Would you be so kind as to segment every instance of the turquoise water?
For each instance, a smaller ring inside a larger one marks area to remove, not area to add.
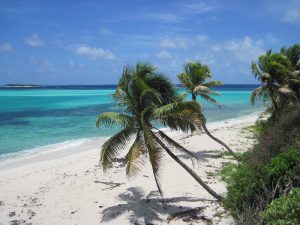
[[[69,87],[49,87],[34,89],[6,89],[4,88],[0,89],[0,158],[5,156],[9,153],[13,153],[70,140],[75,140],[85,138],[108,136],[116,132],[116,130],[105,128],[96,129],[95,122],[97,115],[103,112],[116,110],[113,103],[111,95],[114,91],[114,87],[83,87],[75,88],[71,86]],[[224,86],[218,90],[221,95],[217,96],[217,100],[224,106],[220,109],[213,105],[205,103],[203,105],[205,114],[209,122],[215,121],[219,121],[247,115],[263,110],[263,106],[259,104],[255,106],[251,106],[249,102],[250,92],[256,87],[250,86],[238,86]]]

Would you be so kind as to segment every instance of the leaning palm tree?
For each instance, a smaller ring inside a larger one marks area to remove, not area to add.
[[[148,64],[139,63],[133,68],[126,66],[124,68],[123,73],[113,97],[120,112],[108,112],[100,114],[96,122],[96,126],[120,126],[122,129],[106,141],[102,146],[100,162],[104,171],[111,167],[114,159],[126,146],[133,137],[134,141],[125,157],[126,169],[126,173],[129,177],[135,175],[141,168],[146,160],[149,158],[158,190],[162,196],[159,173],[162,162],[163,152],[165,152],[178,163],[208,192],[217,199],[221,201],[222,197],[213,190],[192,170],[180,159],[172,151],[177,150],[187,155],[192,158],[197,158],[194,154],[179,144],[158,128],[156,126],[158,122],[175,130],[179,130],[192,132],[199,128],[195,125],[203,123],[197,114],[200,112],[200,106],[194,102],[190,101],[184,101],[184,97],[178,95],[175,88],[165,76],[155,72],[155,68]]]
[[[197,96],[199,96],[205,100],[216,105],[220,107],[220,104],[210,95],[219,95],[218,93],[211,90],[211,88],[223,84],[221,81],[212,81],[206,82],[207,79],[211,78],[211,73],[209,68],[207,65],[203,65],[199,62],[195,62],[193,63],[187,63],[184,68],[185,72],[178,75],[178,77],[181,83],[187,90],[192,96],[192,100],[197,102]],[[205,124],[205,117],[201,112],[201,117],[204,118],[204,122],[201,125],[203,129],[209,137],[220,144],[227,149],[232,156],[237,160],[237,157],[230,147],[222,141],[211,134],[207,128]]]
[[[251,95],[251,103],[254,104],[256,99],[262,99],[266,102],[270,102],[272,107],[271,108],[275,117],[284,107],[284,106],[290,102],[289,100],[297,100],[296,94],[289,86],[289,81],[291,74],[290,68],[291,68],[290,62],[286,56],[280,53],[272,53],[272,50],[268,50],[265,54],[260,56],[257,63],[252,62],[252,72],[262,85],[254,90]]]

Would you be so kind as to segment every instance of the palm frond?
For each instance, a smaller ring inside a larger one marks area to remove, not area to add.
[[[261,73],[259,69],[257,64],[253,61],[251,67],[252,73],[256,76],[254,77],[258,77],[260,74]]]
[[[154,117],[162,123],[163,125],[168,126],[172,129],[176,130],[180,130],[186,132],[193,132],[197,130],[197,126],[195,124],[203,123],[204,121],[200,119],[202,114],[201,111],[200,104],[194,101],[189,101],[187,102],[179,102],[171,103],[167,105],[161,107],[154,110]]]
[[[294,84],[295,85],[300,85],[300,80],[298,79],[290,79],[290,83]],[[299,72],[300,74],[300,71]]]
[[[278,90],[278,92],[282,94],[293,98],[297,101],[299,101],[295,92],[287,87],[280,87]]]
[[[154,111],[154,115],[159,118],[164,117],[175,114],[176,115],[181,114],[183,110],[189,110],[195,113],[201,113],[201,108],[200,104],[194,101],[182,101],[180,102],[173,102],[155,109]]]
[[[215,99],[208,94],[206,93],[199,93],[199,97],[200,96],[207,101],[216,105],[219,107],[221,107],[221,104]]]
[[[138,62],[136,65],[135,70],[135,72],[134,70],[136,76],[140,78],[145,78],[145,76],[155,71],[156,69],[156,67],[151,65],[150,63],[144,62]]]
[[[215,86],[219,86],[225,84],[223,82],[219,81],[211,81],[209,82],[203,83],[203,86],[205,86],[209,88],[211,88]]]
[[[145,144],[141,133],[143,132],[139,131],[133,144],[130,148],[126,156],[125,157],[125,163],[127,164],[126,169],[126,173],[128,177],[130,177],[134,176],[139,172],[141,168],[144,164],[145,160],[145,155],[147,151]]]
[[[143,104],[143,102],[147,102],[146,103],[148,102],[144,100],[152,99],[151,100],[151,101],[155,100],[161,104],[162,104],[162,100],[160,94],[157,90],[150,88],[146,88],[148,89],[144,89],[140,97],[140,103]]]
[[[253,106],[255,104],[255,100],[259,98],[262,94],[262,93],[264,90],[263,91],[263,86],[261,86],[252,91],[250,98],[250,101]]]
[[[200,85],[196,86],[193,90],[194,95],[195,93],[200,92],[200,93],[203,92],[208,92],[209,90],[209,88],[203,85]]]
[[[127,129],[125,128],[119,132],[108,139],[102,146],[101,151],[100,164],[101,164],[104,171],[105,171],[112,166],[113,159],[120,153],[120,151],[124,149],[128,141],[130,141],[130,137],[135,133],[135,129]]]
[[[185,73],[182,73],[178,75],[178,78],[184,87],[185,87],[189,90],[193,89],[195,85],[192,81],[190,76],[189,75]]]
[[[107,127],[113,127],[117,125],[124,127],[128,126],[133,123],[133,118],[130,116],[123,114],[115,112],[106,112],[99,115],[96,121],[96,127],[98,128],[102,125],[106,126]]]
[[[160,147],[153,138],[153,134],[150,128],[143,122],[142,123],[144,134],[144,138],[145,144],[147,148],[150,161],[152,168],[152,170],[155,180],[158,190],[161,196],[163,196],[163,191],[162,193],[160,178],[160,174],[159,174],[162,163],[162,151]]]

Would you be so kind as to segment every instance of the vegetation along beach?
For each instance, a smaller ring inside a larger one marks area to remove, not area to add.
[[[276,1],[242,2],[229,1],[226,5],[220,1],[176,1],[151,1],[122,1],[57,2],[39,1],[21,2],[3,1],[0,7],[0,16],[5,32],[0,37],[0,225],[109,224],[144,224],[269,225],[300,225],[300,45],[299,40],[300,4],[292,0],[281,3]]]

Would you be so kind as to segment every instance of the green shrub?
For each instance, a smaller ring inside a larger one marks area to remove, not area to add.
[[[240,218],[246,216],[247,223],[252,224],[248,221],[259,221],[260,219],[259,212],[264,209],[274,199],[287,192],[294,187],[300,187],[300,150],[296,147],[291,147],[290,149],[286,150],[275,157],[267,164],[258,164],[254,167],[245,163],[237,165],[235,164],[228,164],[222,168],[221,175],[227,184],[227,189],[228,191],[224,203],[225,207],[230,210],[232,214],[235,218],[245,220],[245,218]]]
[[[241,130],[245,130],[251,132],[255,135],[258,136],[267,130],[267,129],[270,125],[271,124],[265,121],[259,121],[257,122],[253,125],[247,126],[249,127],[245,127]]]
[[[258,138],[258,143],[254,147],[252,151],[251,157],[248,158],[247,163],[251,166],[255,166],[259,163],[265,164],[270,162],[272,158],[276,156],[282,152],[287,148],[292,145],[296,145],[300,144],[300,108],[298,107],[293,107],[295,108],[289,109],[283,114],[275,121],[269,121],[266,123],[257,124],[255,129],[260,130]]]
[[[263,224],[270,225],[299,225],[300,223],[300,188],[293,188],[287,196],[283,196],[277,199],[273,200],[269,206],[263,211],[261,215],[263,220]]]
[[[259,192],[262,186],[261,181],[262,183],[262,174],[258,170],[254,171],[249,167],[245,164],[241,164],[237,165],[230,164],[222,168],[221,174],[222,178],[226,181],[227,185],[227,191],[228,189],[227,195],[224,202],[225,206],[231,210],[233,214],[237,213],[238,215],[248,205],[253,205],[255,201],[255,196],[256,192]]]
[[[285,194],[281,192],[286,192],[289,188],[294,187],[300,187],[300,149],[299,149],[295,146],[293,147],[292,147],[288,150],[280,154],[276,157],[272,159],[270,164],[266,169],[270,178],[270,182],[277,183],[279,193],[277,194]]]

